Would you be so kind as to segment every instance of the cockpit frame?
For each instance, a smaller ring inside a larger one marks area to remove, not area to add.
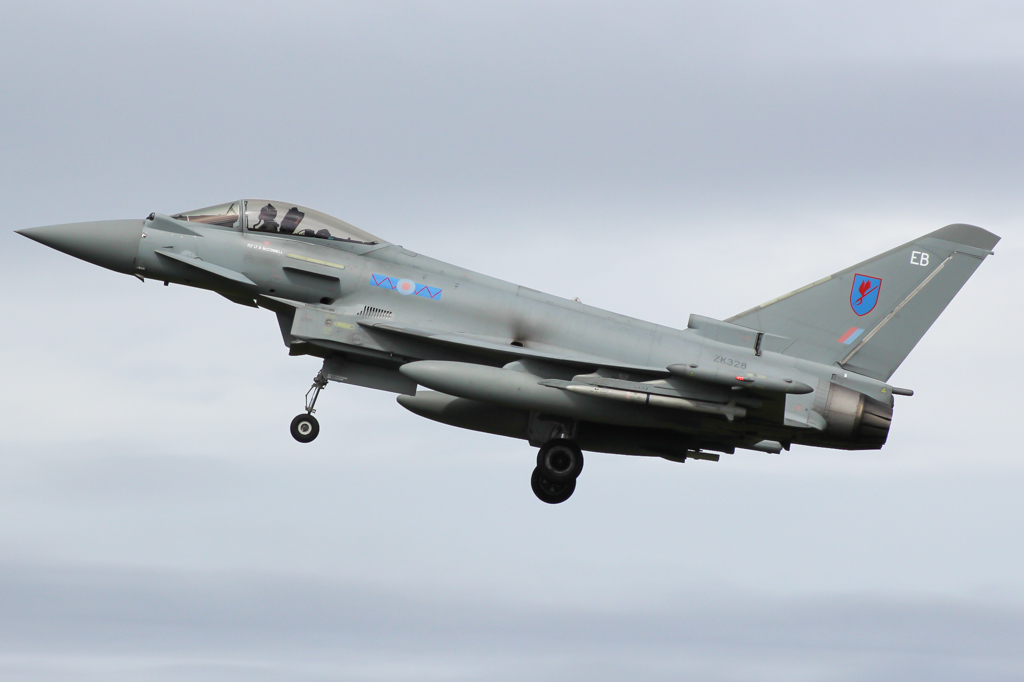
[[[205,226],[228,230],[278,236],[316,243],[327,243],[339,246],[354,246],[377,247],[388,243],[346,222],[313,209],[288,202],[263,199],[240,199],[235,201],[173,214],[172,219],[188,222],[201,223]]]
[[[310,208],[289,203],[263,199],[245,199],[244,203],[245,231],[282,236],[295,237],[367,246],[375,246],[381,244],[380,239],[346,222]]]

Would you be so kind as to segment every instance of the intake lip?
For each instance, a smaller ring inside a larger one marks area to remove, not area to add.
[[[144,221],[137,219],[87,222],[46,226],[17,230],[17,233],[64,253],[111,270],[132,275],[144,224]]]

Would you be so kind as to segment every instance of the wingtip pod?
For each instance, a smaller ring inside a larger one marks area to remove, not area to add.
[[[967,224],[957,223],[948,225],[925,236],[927,237],[939,239],[991,252],[1002,238],[982,228]]]

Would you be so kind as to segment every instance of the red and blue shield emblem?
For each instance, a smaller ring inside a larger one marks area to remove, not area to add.
[[[856,315],[863,316],[871,312],[877,305],[882,279],[859,274],[855,274],[851,291],[850,302],[852,308]]]

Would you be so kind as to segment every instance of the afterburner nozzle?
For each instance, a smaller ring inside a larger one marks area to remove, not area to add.
[[[99,221],[46,226],[16,230],[19,234],[62,252],[89,262],[121,273],[132,274],[143,229],[144,221],[137,219],[125,220]]]

